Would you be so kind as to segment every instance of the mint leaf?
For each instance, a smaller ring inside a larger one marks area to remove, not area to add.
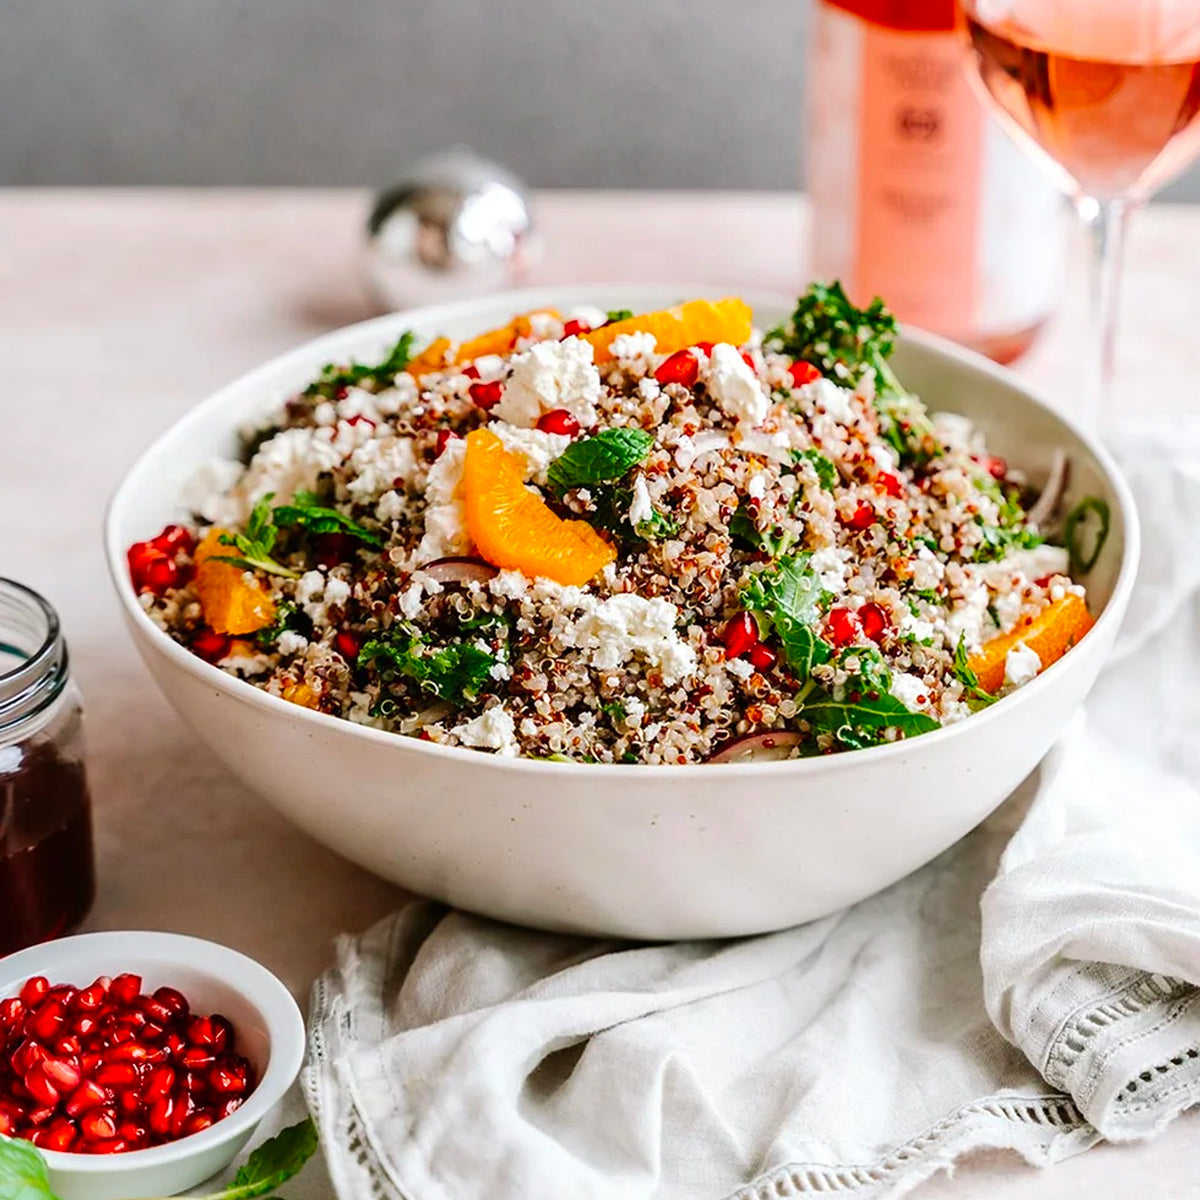
[[[271,555],[278,533],[272,517],[270,502],[275,493],[267,493],[255,505],[242,533],[224,534],[219,539],[221,544],[235,547],[241,555],[214,555],[212,560],[229,563],[252,571],[258,571],[286,578],[297,579],[301,574],[277,562]]]
[[[819,616],[819,607],[826,597],[810,564],[811,554],[803,553],[783,560],[773,568],[755,575],[745,585],[742,598],[747,609],[772,628],[779,639],[788,665],[802,681],[809,677],[814,666],[829,661],[833,649],[815,633],[813,628]]]
[[[318,378],[304,390],[304,395],[334,399],[342,389],[357,385],[369,380],[386,385],[390,384],[396,375],[408,365],[412,357],[412,349],[415,336],[411,331],[406,331],[400,337],[383,361],[373,365],[354,363],[348,365],[326,364]]]
[[[550,488],[560,494],[577,487],[590,487],[603,483],[617,482],[647,457],[654,443],[654,436],[638,428],[610,428],[590,437],[573,442],[549,467],[547,477]]]
[[[400,678],[410,680],[420,688],[460,708],[476,700],[490,680],[492,670],[499,660],[496,656],[471,643],[453,643],[433,649],[408,627],[396,627],[387,638],[371,640],[364,645],[358,657],[358,666],[372,666],[384,683]]]
[[[58,1200],[50,1186],[48,1171],[44,1158],[35,1146],[24,1140],[7,1138],[0,1134],[0,1199],[5,1200]]]
[[[1065,521],[1064,539],[1070,558],[1070,568],[1072,575],[1083,575],[1089,573],[1097,562],[1110,531],[1111,511],[1107,502],[1099,497],[1089,496],[1083,499],[1070,510]],[[1094,515],[1097,520],[1090,552],[1084,552],[1081,535],[1086,525],[1090,524],[1089,515]]]
[[[318,1142],[316,1130],[310,1118],[286,1128],[252,1152],[247,1161],[239,1170],[231,1184],[222,1191],[203,1198],[201,1200],[244,1200],[265,1195],[296,1175],[317,1149]]]
[[[814,448],[799,452],[793,452],[793,457],[797,463],[806,460],[812,465],[815,471],[820,485],[823,489],[831,492],[835,489],[839,478],[836,466],[827,456]]]
[[[951,669],[953,674],[961,683],[970,701],[977,702],[972,707],[985,707],[995,702],[998,698],[982,688],[977,675],[970,666],[964,635],[960,635],[956,648]]]
[[[612,323],[631,319],[634,315],[633,310],[623,309],[611,310],[606,313],[606,323]]]
[[[277,526],[298,528],[306,534],[315,535],[334,533],[345,533],[375,548],[382,548],[383,540],[378,534],[368,530],[334,508],[322,506],[313,492],[297,491],[290,505],[277,506],[274,511],[274,521]]]

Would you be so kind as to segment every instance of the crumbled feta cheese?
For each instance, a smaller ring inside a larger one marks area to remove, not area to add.
[[[1069,569],[1069,552],[1063,547],[1043,544],[1032,548],[1015,550],[1002,561],[987,565],[983,578],[994,587],[997,581],[1018,574],[1023,575],[1026,579],[1033,580],[1054,575],[1066,575]]]
[[[485,749],[492,749],[502,756],[516,756],[519,752],[513,719],[503,707],[497,706],[489,709],[479,716],[456,727],[452,731],[464,746]]]
[[[654,511],[649,492],[643,475],[639,473],[633,483],[633,496],[628,513],[629,524],[635,528],[641,523],[652,519]]]
[[[661,386],[652,376],[648,375],[638,381],[638,391],[640,399],[648,403],[652,403],[660,397],[662,391]]]
[[[313,409],[313,418],[315,423],[320,426],[336,426],[338,419],[337,407],[330,401],[322,401]]]
[[[418,389],[416,381],[412,376],[402,371],[395,376],[392,385],[387,389],[374,394],[375,406],[380,415],[388,416],[399,412],[401,408],[411,404],[416,400]]]
[[[810,385],[814,388],[817,407],[835,421],[844,424],[852,424],[856,419],[856,414],[851,403],[853,393],[847,389],[842,388],[828,378],[822,377]]]
[[[330,605],[341,606],[351,597],[351,586],[339,578],[329,578],[325,584],[324,595],[326,603]]]
[[[942,411],[932,414],[933,429],[938,438],[954,448],[972,450],[975,442],[975,426],[969,418],[955,413]]]
[[[556,338],[561,336],[563,327],[560,319],[555,313],[548,311],[540,311],[529,314],[529,325],[532,336],[539,339]]]
[[[1022,591],[1014,589],[995,596],[992,606],[1000,631],[1005,634],[1014,628],[1021,615],[1024,605]]]
[[[1020,687],[1036,677],[1042,667],[1040,656],[1022,641],[1013,646],[1007,653],[1005,661],[1005,684],[1015,687]]]
[[[893,675],[890,690],[891,695],[901,702],[907,709],[914,710],[928,706],[929,699],[927,686],[922,679],[909,673],[898,672]]]
[[[398,491],[391,490],[384,493],[380,498],[376,508],[376,517],[382,524],[398,520],[402,517],[407,507],[407,498]]]
[[[654,334],[646,332],[620,334],[610,342],[610,350],[621,366],[638,365],[655,352],[657,340]]]
[[[765,497],[767,489],[767,482],[765,473],[758,471],[748,480],[746,489],[747,495],[751,498],[761,500]]]
[[[882,472],[891,473],[895,472],[897,465],[896,457],[890,448],[882,444],[872,442],[868,449],[868,453],[877,468]]]
[[[425,490],[427,504],[423,537],[415,552],[415,562],[428,562],[438,558],[469,553],[471,545],[466,526],[464,507],[459,492],[466,452],[466,440],[461,438],[448,441],[442,453],[430,468]]]
[[[560,409],[566,410],[585,428],[593,427],[597,419],[595,404],[601,392],[600,376],[593,362],[593,349],[590,343],[571,337],[562,341],[538,343],[512,360],[512,370],[494,414],[499,418],[513,426],[532,427],[543,412]]]
[[[315,491],[320,474],[337,468],[351,448],[333,436],[331,429],[296,427],[281,431],[263,443],[252,459],[234,493],[242,501],[246,515],[255,502],[268,493],[273,493],[275,505],[290,502],[297,491]],[[354,430],[361,427],[342,424],[338,432],[345,429]]]
[[[551,433],[533,428],[524,428],[511,425],[503,421],[493,421],[489,427],[500,439],[506,450],[519,454],[525,459],[527,465],[526,480],[545,486],[547,479],[547,471],[551,463],[565,452],[571,441],[568,435]]]
[[[503,373],[506,363],[505,358],[499,355],[484,355],[475,359],[473,365],[478,372],[481,380],[491,381],[499,377]]]
[[[818,577],[822,588],[836,596],[844,592],[846,585],[846,561],[849,551],[837,546],[828,546],[813,552],[810,561],[810,567]]]
[[[291,655],[299,653],[307,648],[309,644],[308,639],[301,634],[292,630],[284,630],[277,640],[276,647],[279,653],[285,655]]]
[[[665,684],[675,683],[696,669],[695,651],[675,633],[678,611],[676,606],[660,598],[648,599],[627,593],[622,593],[597,602],[590,596],[583,597],[584,614],[575,622],[570,634],[574,645],[589,652],[590,663],[599,670],[615,669],[635,654],[641,655],[661,671]]]
[[[566,313],[567,321],[576,320],[587,326],[589,330],[598,329],[607,323],[608,315],[606,311],[595,306],[589,305],[580,305],[572,308]]]
[[[754,673],[754,667],[747,659],[741,658],[735,658],[727,661],[725,665],[728,673],[740,679],[745,680],[750,678]]]
[[[227,495],[241,477],[244,469],[241,463],[231,460],[215,458],[200,465],[185,482],[182,491],[183,502],[191,510],[213,524],[225,525],[238,523],[242,517],[242,506]]]
[[[405,485],[416,469],[413,438],[386,436],[372,439],[355,450],[350,456],[350,464],[356,474],[347,485],[348,494],[356,503],[368,503],[393,487]]]
[[[955,647],[961,638],[968,650],[975,650],[982,640],[982,632],[990,598],[988,588],[980,582],[973,582],[962,600],[957,603],[944,622],[944,626],[949,643]]]
[[[397,594],[396,602],[399,613],[408,620],[416,620],[422,610],[424,593],[423,580],[415,579],[411,583]]]
[[[705,383],[712,397],[725,414],[738,423],[753,426],[761,424],[770,411],[770,403],[754,371],[746,364],[737,348],[726,343],[719,343],[712,349],[705,377]]]
[[[521,599],[527,594],[529,587],[529,580],[522,572],[513,570],[501,570],[489,583],[489,588],[493,595],[499,598],[510,599]]]

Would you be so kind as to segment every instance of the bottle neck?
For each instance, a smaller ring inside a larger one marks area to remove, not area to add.
[[[12,580],[0,578],[0,746],[14,742],[42,720],[64,691],[69,678],[69,659],[58,616],[52,606],[36,592]]]

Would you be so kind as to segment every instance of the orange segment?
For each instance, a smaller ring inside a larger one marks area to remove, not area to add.
[[[468,363],[486,355],[502,355],[510,352],[519,338],[528,337],[532,332],[532,318],[543,314],[560,320],[560,314],[555,310],[546,308],[519,315],[504,327],[492,330],[460,344],[447,362],[446,354],[452,345],[448,338],[438,338],[420,355],[409,363],[407,371],[418,380],[426,374],[442,370],[448,367]]]
[[[477,429],[468,435],[461,488],[469,533],[480,556],[499,568],[517,570],[527,575],[545,577],[562,584],[581,586],[617,557],[615,549],[586,522],[560,519],[524,482],[525,464],[523,456],[506,451],[500,439],[488,429]]]
[[[319,708],[320,699],[316,692],[305,682],[289,682],[282,687],[281,692],[282,698],[294,704],[315,710]]]
[[[229,563],[214,561],[214,556],[237,554],[236,549],[221,543],[219,539],[227,531],[214,527],[204,537],[195,552],[196,583],[205,622],[219,633],[236,635],[254,632],[270,624],[275,618],[275,603],[257,580],[246,578],[247,573],[244,569]]]
[[[983,689],[991,693],[999,692],[1004,682],[1006,655],[1019,642],[1023,642],[1039,655],[1043,670],[1059,659],[1087,633],[1095,622],[1082,599],[1073,593],[1069,593],[1061,599],[1053,602],[1035,618],[1026,618],[1011,632],[988,641],[968,662],[975,672]]]
[[[752,311],[741,299],[730,297],[718,301],[700,300],[691,301],[670,309],[653,312],[611,323],[581,336],[593,345],[595,361],[599,364],[612,360],[613,356],[609,348],[614,338],[623,334],[651,332],[657,339],[656,351],[661,354],[670,354],[702,342],[726,342],[738,346],[748,341],[752,333]]]

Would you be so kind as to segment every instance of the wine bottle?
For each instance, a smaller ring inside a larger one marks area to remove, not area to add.
[[[1062,269],[1063,211],[1059,194],[985,110],[964,69],[965,44],[955,27],[953,0],[815,0],[809,92],[808,186],[812,197],[812,268],[817,278],[840,278],[857,304],[881,295],[903,321],[951,337],[1007,363],[1025,351],[1058,302]]]

